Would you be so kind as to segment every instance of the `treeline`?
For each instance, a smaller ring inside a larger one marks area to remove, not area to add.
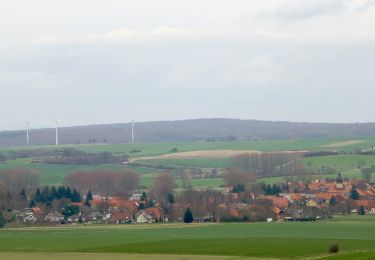
[[[254,174],[258,177],[288,176],[293,175],[304,175],[308,172],[306,167],[301,163],[302,156],[297,154],[283,153],[242,153],[232,157],[232,167],[250,173]]]
[[[38,186],[39,180],[39,174],[36,172],[29,170],[21,168],[17,168],[19,169],[13,169],[1,170],[0,173],[0,184],[1,186],[5,186],[9,191],[20,192],[23,188],[27,191],[34,189]]]
[[[94,171],[77,172],[67,175],[65,178],[65,184],[68,186],[85,193],[90,190],[95,193],[104,196],[127,196],[133,191],[138,188],[140,180],[140,175],[136,172],[132,170],[117,171],[103,170],[96,170]]]
[[[30,207],[33,207],[40,203],[44,204],[48,207],[52,206],[54,201],[64,199],[70,200],[70,202],[81,202],[82,198],[80,193],[77,190],[73,189],[72,191],[70,187],[60,186],[56,187],[54,186],[50,188],[46,186],[42,190],[38,187],[35,192],[31,197],[29,204]],[[23,192],[20,193],[23,194]]]

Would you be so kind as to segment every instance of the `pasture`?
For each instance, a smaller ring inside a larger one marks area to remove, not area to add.
[[[338,242],[340,247],[340,257],[361,255],[368,259],[375,254],[375,216],[350,216],[348,217],[339,217],[333,221],[323,222],[295,223],[252,223],[230,224],[165,224],[106,226],[95,225],[43,228],[4,229],[0,231],[0,257],[14,257],[6,259],[15,259],[25,253],[32,252],[31,256],[53,256],[62,257],[66,254],[82,259],[81,256],[109,256],[109,259],[114,259],[118,256],[134,259],[139,259],[151,257],[157,259],[167,254],[170,259],[203,259],[207,256],[213,257],[217,256],[230,257],[244,257],[285,259],[322,258],[326,257],[328,248],[332,242]],[[55,253],[65,253],[60,255]]]

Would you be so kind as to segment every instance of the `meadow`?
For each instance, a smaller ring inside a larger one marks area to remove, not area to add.
[[[63,252],[81,257],[85,255],[94,257],[91,253],[109,254],[109,258],[123,255],[128,259],[156,258],[165,255],[169,255],[170,259],[190,259],[189,255],[194,256],[198,259],[203,259],[207,256],[248,257],[286,259],[299,259],[311,257],[320,258],[326,257],[328,249],[331,243],[335,242],[339,243],[341,257],[361,255],[368,259],[375,255],[375,216],[353,216],[345,217],[341,216],[333,221],[301,223],[252,223],[230,224],[160,224],[140,225],[104,226],[96,225],[42,228],[12,228],[0,230],[0,258],[4,256],[15,257],[31,251],[31,256],[55,255],[59,258],[65,256],[55,254]]]

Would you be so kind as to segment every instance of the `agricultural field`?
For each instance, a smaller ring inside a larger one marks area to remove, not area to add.
[[[100,256],[104,256],[110,259],[142,259],[147,258],[162,259],[236,259],[240,257],[256,259],[270,258],[277,259],[303,259],[307,258],[324,259],[353,259],[359,256],[363,259],[371,259],[375,254],[375,216],[341,216],[327,222],[306,222],[219,224],[159,224],[141,225],[105,226],[96,225],[42,228],[11,228],[0,230],[0,258],[9,259],[18,259],[27,253],[30,259],[41,259],[51,257],[59,259],[69,255],[69,259],[96,259]],[[340,251],[338,255],[329,256],[327,252],[330,245],[335,242],[339,244]]]
[[[152,184],[153,177],[163,170],[157,166],[174,166],[182,168],[200,168],[204,170],[229,168],[232,164],[230,154],[249,151],[271,151],[334,150],[351,151],[357,148],[370,148],[375,143],[375,139],[352,140],[340,139],[330,139],[326,140],[290,140],[256,141],[210,142],[153,143],[118,144],[108,145],[64,145],[58,147],[69,147],[87,152],[109,152],[127,154],[131,157],[132,163],[147,163],[150,167],[125,166],[112,164],[91,166],[31,163],[32,158],[25,158],[7,161],[0,163],[0,169],[23,168],[31,169],[40,173],[40,185],[57,185],[63,183],[65,176],[73,172],[97,169],[105,169],[114,170],[133,169],[141,173],[141,185],[148,187]],[[337,171],[341,171],[344,177],[360,179],[362,177],[359,167],[375,165],[375,156],[367,155],[360,155],[347,154],[341,155],[312,157],[303,159],[304,163],[315,172],[319,172],[319,169],[328,167],[335,170],[331,174],[327,173],[310,177],[320,177],[335,177]],[[218,187],[223,184],[223,179],[194,179],[192,183],[193,187]],[[272,177],[259,180],[266,183],[275,183],[284,181],[284,177]],[[24,146],[14,148],[0,148],[0,152],[6,154],[11,150],[26,149]],[[39,147],[28,147],[27,149],[56,149],[56,146],[41,146]],[[173,147],[178,149],[177,153],[172,152]],[[141,150],[136,153],[129,153],[133,150]],[[177,180],[177,185],[181,188],[181,183]]]

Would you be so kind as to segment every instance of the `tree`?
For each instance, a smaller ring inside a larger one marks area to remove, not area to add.
[[[142,201],[146,201],[147,200],[147,196],[146,192],[142,192],[142,194],[140,200]]]
[[[78,214],[80,212],[80,208],[78,206],[74,205],[68,205],[66,206],[65,206],[62,213],[65,217],[69,217],[73,215]]]
[[[20,194],[21,198],[25,200],[27,200],[26,192],[24,188],[23,188]]]
[[[224,178],[227,186],[231,186],[234,187],[240,185],[244,185],[248,182],[250,175],[250,173],[244,171],[239,169],[229,169],[225,174]]]
[[[329,201],[329,205],[330,207],[334,207],[336,205],[336,201],[337,202],[335,197],[333,196],[332,196]]]
[[[169,193],[168,196],[168,202],[171,204],[175,203],[175,199],[173,193]]]
[[[91,191],[89,190],[87,194],[86,199],[90,201],[91,200],[93,200],[93,196]]]
[[[117,171],[103,170],[96,170],[92,171],[82,172],[77,172],[70,174],[65,177],[65,182],[68,186],[77,190],[81,192],[86,192],[88,191],[100,194],[103,196],[127,196],[139,186],[140,175],[136,172],[132,170]]]
[[[81,196],[79,192],[74,189],[72,194],[71,197],[71,201],[74,202],[81,202]]]
[[[6,221],[2,212],[0,210],[0,228],[3,228],[5,225]]]
[[[363,205],[361,205],[358,211],[358,214],[361,215],[365,215],[365,209]]]
[[[171,194],[176,186],[174,177],[173,176],[170,172],[161,172],[156,178],[155,176],[154,182],[152,188],[152,192],[155,198],[159,201],[162,206],[163,207],[167,207],[168,201],[168,195]]]
[[[351,190],[350,193],[350,198],[353,200],[358,200],[360,195],[359,195],[358,191],[357,191],[355,186],[353,185]]]
[[[192,212],[190,208],[187,208],[187,209],[184,215],[184,223],[192,223],[194,219],[193,216]]]

